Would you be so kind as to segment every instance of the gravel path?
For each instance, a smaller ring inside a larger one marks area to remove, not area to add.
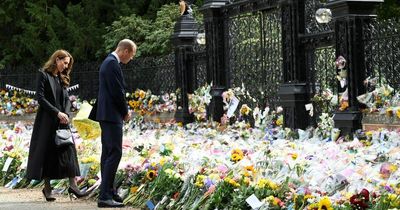
[[[11,189],[0,187],[0,210],[24,210],[47,209],[55,210],[76,209],[88,210],[91,209],[98,209],[97,204],[94,200],[88,199],[74,199],[70,201],[69,197],[64,195],[57,195],[56,198],[57,200],[54,202],[46,202],[39,188],[31,189]],[[132,208],[121,208],[124,209],[134,209]],[[105,207],[101,209],[106,209]]]

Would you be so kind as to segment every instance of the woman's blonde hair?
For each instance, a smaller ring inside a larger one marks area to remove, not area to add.
[[[69,76],[73,66],[74,60],[72,56],[68,51],[61,49],[56,51],[50,56],[50,57],[48,61],[45,63],[43,67],[44,71],[45,71],[54,75],[55,76],[56,76],[57,68],[56,59],[65,59],[63,58],[68,57],[70,58],[70,62],[68,65],[68,69],[61,72],[59,75],[63,84],[61,84],[65,87],[68,87],[70,84],[70,76]]]

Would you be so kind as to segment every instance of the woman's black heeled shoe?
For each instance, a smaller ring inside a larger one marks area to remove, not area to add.
[[[46,201],[51,202],[56,200],[56,198],[52,197],[47,197],[44,189],[42,189],[42,192],[46,200]]]
[[[79,191],[75,191],[73,188],[69,187],[68,190],[69,195],[70,193],[70,199],[72,200],[71,194],[75,196],[77,198],[81,198],[86,196],[90,194],[87,192],[83,193]]]

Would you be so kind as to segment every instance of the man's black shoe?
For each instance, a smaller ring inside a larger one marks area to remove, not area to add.
[[[119,202],[114,201],[113,199],[108,199],[110,200],[98,200],[97,206],[100,208],[115,208],[124,207],[124,204]]]
[[[118,202],[123,203],[123,199],[117,194],[114,194],[112,198],[114,201]]]

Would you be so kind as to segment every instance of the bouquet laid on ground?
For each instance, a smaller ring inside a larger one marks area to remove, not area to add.
[[[174,112],[176,109],[176,93],[166,93],[159,96],[151,94],[153,93],[149,90],[146,91],[139,89],[131,93],[127,93],[127,99],[129,107],[136,113],[142,116],[147,115],[153,115],[158,113],[169,112]]]
[[[37,112],[38,104],[36,100],[34,100],[32,95],[25,94],[25,93],[20,91],[14,90],[10,90],[2,89],[4,90],[0,90],[0,114],[3,115],[7,115],[11,116],[28,114]]]
[[[196,121],[205,121],[207,112],[206,108],[209,104],[211,102],[211,98],[212,98],[210,93],[212,84],[207,86],[207,84],[195,90],[193,94],[188,94],[189,104],[189,113],[193,113]]]

